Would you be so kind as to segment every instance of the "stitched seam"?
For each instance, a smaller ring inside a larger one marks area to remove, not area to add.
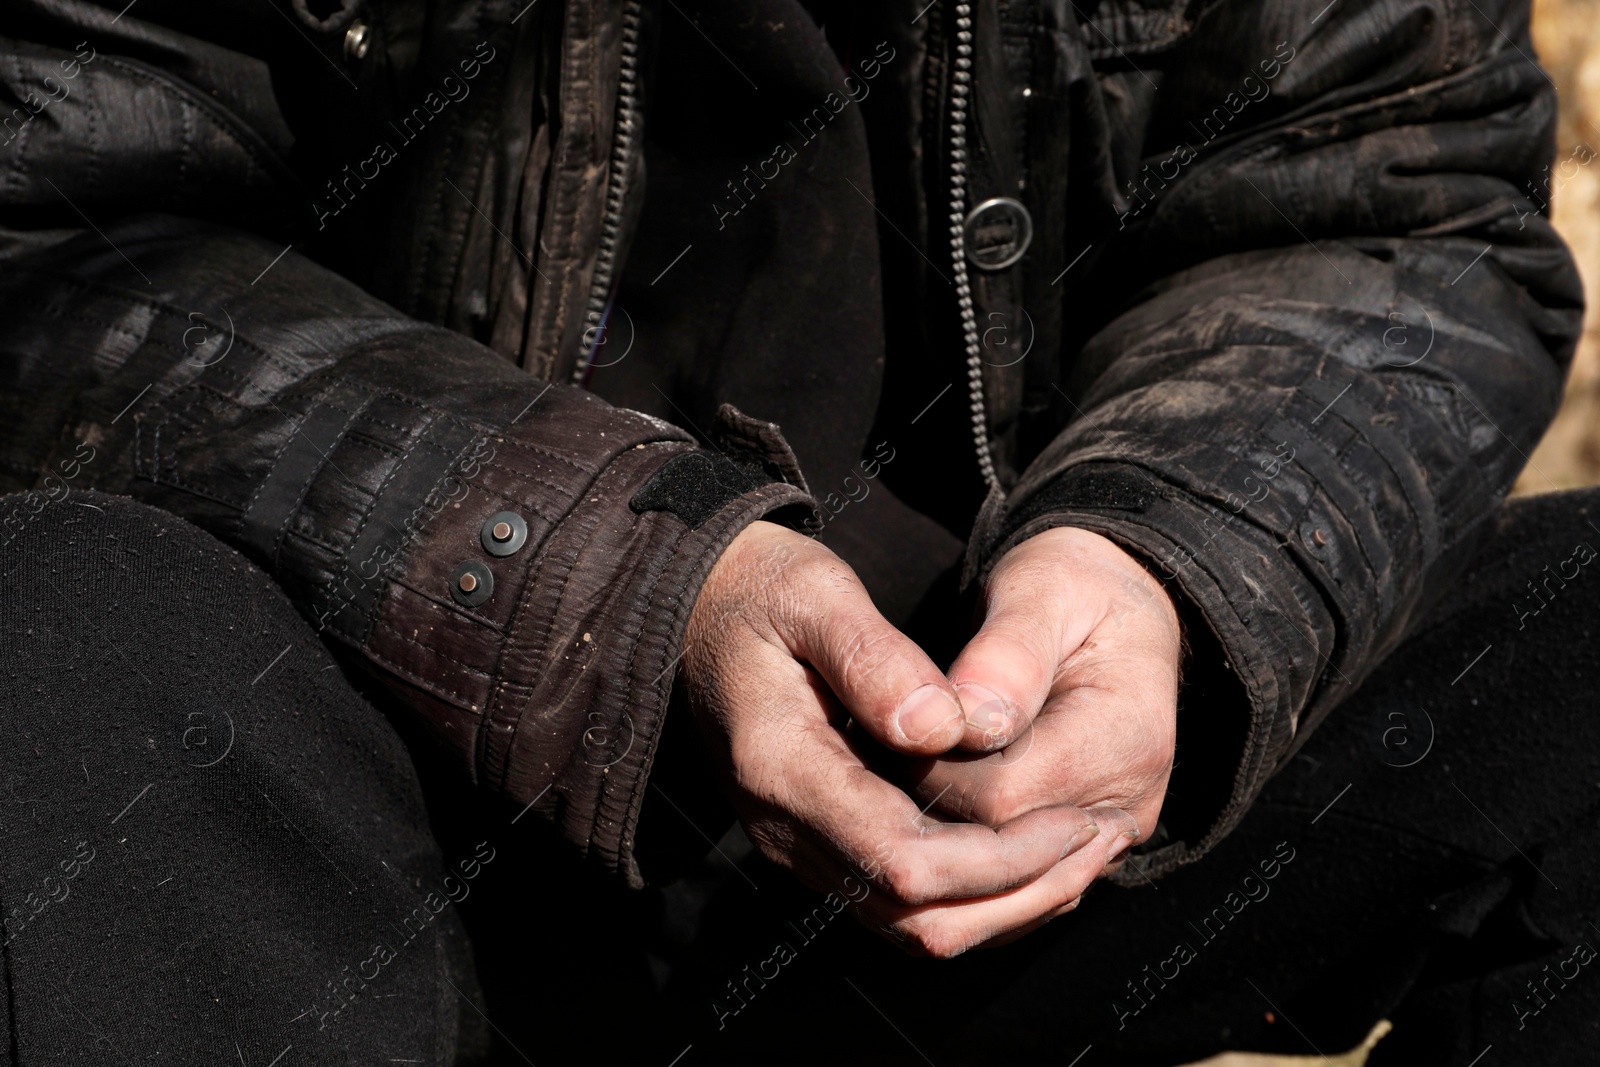
[[[358,408],[348,408],[332,402],[322,405],[351,415],[360,414],[364,423],[392,430],[403,438],[415,438],[420,435],[417,426],[408,427],[397,425],[376,417],[370,413],[371,401],[385,395],[374,390],[368,389],[355,382],[346,383],[369,395],[369,401]],[[424,426],[439,421],[451,421],[460,429],[481,437],[484,431],[472,425],[453,418],[438,408],[417,404],[418,411],[429,420]],[[407,455],[419,444],[433,449],[444,455],[454,455],[455,451],[426,439],[404,445]],[[400,452],[400,447],[363,433],[368,440],[393,452]],[[392,399],[402,399],[398,397],[386,397]]]
[[[503,636],[507,630],[498,621],[475,610],[456,603],[452,600],[448,603],[429,592],[400,577],[390,577],[389,582],[408,590],[426,601],[435,608],[445,612],[465,617]]]
[[[352,489],[360,490],[358,486],[333,463],[332,455],[358,415],[354,413],[346,413],[347,417],[344,425],[334,437],[326,452],[321,452],[307,436],[306,441],[319,453],[317,462],[312,468],[298,492],[294,503],[285,515],[274,538],[271,558],[275,568],[281,555],[284,535],[295,516],[301,512],[306,498],[324,473],[331,467]],[[296,435],[305,437],[297,427]],[[308,409],[304,418],[308,418],[312,409]],[[262,481],[263,487],[271,475]]]
[[[220,114],[213,112],[209,101],[185,91],[181,85],[158,74],[153,70],[131,62],[124,57],[104,56],[107,65],[154,86],[181,106],[187,106],[200,114],[212,126],[245,152],[251,164],[265,177],[275,184],[284,185],[284,177],[273,174],[272,161],[285,168],[283,162],[254,143],[255,133],[248,126],[233,123],[231,113],[224,111]]]
[[[268,475],[262,478],[255,488],[245,510],[247,515],[253,510],[256,502],[270,480],[271,472],[277,470],[286,451],[299,434],[299,424],[293,416],[285,416],[290,428],[290,432],[274,454],[268,468]],[[339,384],[336,378],[325,386],[319,395],[312,398],[310,403],[299,417],[302,422],[327,394]]]
[[[651,606],[657,603],[656,594],[662,581],[672,572],[687,541],[691,540],[691,532],[685,524],[682,532],[663,547],[668,560],[651,582],[642,601],[647,606],[640,616],[647,617]],[[644,639],[641,626],[641,634],[633,640],[628,657],[627,686],[622,707],[625,712],[640,707],[639,687],[640,647]],[[598,826],[605,800],[609,793],[610,776],[606,775],[599,784],[599,796],[591,814],[587,841],[593,842],[598,832]],[[655,687],[649,709],[653,723],[662,717],[665,700],[659,687]],[[635,788],[629,792],[630,804],[639,780],[645,776],[642,772],[634,777]],[[661,658],[662,673],[667,668],[665,646]],[[681,611],[683,598],[679,598],[678,606]],[[671,525],[658,520],[655,525]]]
[[[590,468],[584,466],[561,452],[535,442],[525,442],[508,436],[504,443],[521,450],[537,454],[562,463],[586,475],[593,474]]]
[[[33,310],[32,317],[36,319],[43,318],[54,321],[72,321],[97,327],[108,333],[118,334],[141,343],[148,339],[149,332],[130,329],[120,323],[109,322],[83,313],[75,308],[67,308],[53,301]],[[44,269],[38,273],[45,276],[56,277],[53,272]]]
[[[178,163],[177,185],[179,190],[183,189],[189,166],[189,158],[193,150],[195,127],[192,102],[181,99],[179,108],[182,126],[182,138]]]
[[[459,428],[474,433],[488,432],[488,424],[465,419],[424,400],[389,388],[359,381],[352,381],[351,385],[364,392],[392,400],[434,415],[438,419],[449,422]],[[393,335],[384,335],[360,343],[349,351],[352,357],[370,354],[377,344],[392,339]],[[392,427],[403,433],[408,432],[404,427]],[[460,335],[450,335],[458,340]],[[380,421],[379,425],[391,425]]]
[[[416,442],[422,440],[421,435],[432,423],[428,422],[418,429],[418,435],[412,438],[410,447],[398,453],[391,449],[384,449],[394,461],[363,509],[359,523],[342,554],[348,557],[348,553],[353,550],[376,512],[378,503],[385,491],[415,452]],[[402,541],[395,555],[399,555],[416,535],[416,530],[409,537],[390,523],[397,533],[401,533]],[[441,454],[448,454],[447,450],[435,446]]]
[[[1333,453],[1333,461],[1344,474],[1348,485],[1355,496],[1365,502],[1378,538],[1390,561],[1391,568],[1396,561],[1395,547],[1398,543],[1398,531],[1392,524],[1392,519],[1378,502],[1383,486],[1374,487],[1351,467],[1350,460],[1357,443],[1365,444],[1368,452],[1388,465],[1385,457],[1352,426],[1352,437]],[[1375,590],[1380,584],[1378,580],[1380,569],[1363,537],[1357,532],[1354,540],[1360,551]]]
[[[29,169],[27,163],[29,157],[26,151],[31,134],[32,121],[24,123],[20,130],[15,158],[17,160],[16,173],[20,179],[26,176]],[[15,83],[19,90],[25,83],[20,51],[14,51],[11,55]],[[93,139],[92,117],[90,121],[91,131],[91,144]],[[21,1062],[14,1058],[13,1062]]]
[[[213,492],[172,479],[163,478],[155,474],[135,470],[133,474],[134,480],[144,481],[154,485],[180,489],[189,495],[222,504],[238,512],[240,521],[246,508],[240,501],[221,496]]]
[[[443,509],[423,519],[416,527],[406,531],[390,523],[391,528],[401,535],[401,539],[391,556],[391,560],[400,560],[408,550],[412,544],[423,538],[431,523]],[[432,595],[397,577],[392,572],[385,575],[385,581],[410,590],[429,604],[439,605]],[[438,479],[433,487],[424,497],[422,505],[407,516],[406,523],[422,509],[426,506],[426,501],[432,497],[433,493],[450,475],[457,461],[453,459],[445,474]],[[361,527],[350,544],[354,545],[370,520],[370,516],[375,509],[377,494],[369,505],[367,514],[363,517]],[[497,632],[502,629],[497,622],[474,612],[462,612],[472,618],[478,619]],[[390,480],[404,465],[404,460],[412,454],[409,450],[385,479],[384,485],[379,487],[379,496]],[[465,452],[468,446],[475,446],[486,439],[480,435],[472,438],[463,444],[457,451],[457,456]],[[372,618],[375,622],[382,614],[383,609],[381,604],[377,604],[372,613]],[[344,554],[345,558],[343,565],[345,571],[349,569],[348,552],[342,553],[338,550],[334,550],[336,555]],[[350,599],[341,604],[341,611],[350,604]]]
[[[403,457],[400,463],[394,463],[379,485],[370,496],[362,511],[359,523],[346,545],[340,546],[332,543],[319,536],[298,529],[288,531],[289,535],[325,550],[340,562],[343,570],[349,570],[349,554],[357,543],[386,487],[403,464]],[[345,443],[360,443],[370,447],[391,459],[400,454],[394,450],[350,432],[341,436]],[[329,449],[330,458],[333,450]]]
[[[347,442],[360,444],[372,450],[383,454],[391,458],[406,456],[412,451],[412,447],[399,447],[387,440],[381,439],[364,430],[361,426],[354,426],[344,435]],[[336,410],[346,411],[346,409],[332,404],[326,405]],[[370,417],[363,422],[371,422]],[[440,447],[439,451],[446,451]]]
[[[1196,158],[1207,165],[1191,168],[1173,184],[1174,193],[1165,198],[1169,214],[1183,206],[1183,198],[1193,193],[1198,174],[1211,178],[1226,171],[1229,164],[1240,162],[1261,162],[1283,149],[1309,140],[1312,134],[1335,130],[1356,120],[1394,108],[1397,102],[1403,105],[1401,118],[1389,124],[1388,129],[1436,121],[1432,114],[1418,114],[1412,106],[1417,99],[1439,94],[1448,95],[1479,76],[1490,78],[1510,65],[1502,56],[1489,56],[1479,63],[1382,96],[1349,102],[1319,113],[1312,103],[1275,119],[1275,126],[1247,131],[1236,140],[1213,149],[1209,145],[1202,148]],[[1197,204],[1215,228],[1217,219],[1211,214],[1213,198],[1206,197]],[[1375,129],[1336,139],[1348,143],[1380,130]],[[1525,105],[1526,100],[1499,106],[1496,112]],[[1158,155],[1139,159],[1141,164],[1162,158]],[[1322,141],[1312,147],[1319,147],[1332,141]]]
[[[487,682],[492,682],[492,677],[489,672],[462,662],[454,656],[405,633],[385,620],[379,619],[375,621],[375,626],[391,633],[407,644],[413,645],[436,656],[440,659],[462,669],[467,673],[478,676]]]
[[[616,456],[585,484],[560,523],[553,527],[544,537],[525,574],[522,595],[504,630],[506,640],[502,642],[493,672],[497,679],[503,678],[508,645],[511,640],[524,636],[523,625],[538,591],[545,587],[544,577],[552,557],[546,547],[567,523],[574,519],[592,490],[616,464]],[[551,651],[555,621],[560,605],[559,600],[540,631],[534,627],[528,634],[533,652],[542,659]],[[502,762],[495,775],[496,784],[503,785],[508,773],[514,741],[527,708],[526,700],[508,724],[509,737]],[[564,595],[582,555],[583,544],[579,544],[577,553],[563,571],[558,587]],[[486,718],[492,721],[495,708],[505,706],[505,700],[492,700],[485,710]],[[487,771],[482,762],[487,758],[487,737],[483,736],[478,755],[479,766]]]
[[[528,470],[509,467],[492,461],[484,461],[482,466],[505,472],[520,481],[528,481],[559,494],[565,495],[571,492],[571,487],[561,485],[547,480]]]
[[[471,700],[433,681],[416,674],[380,653],[368,648],[362,649],[368,657],[397,676],[426,691],[454,702],[460,710],[471,713]],[[483,712],[477,712],[480,718]]]
[[[673,615],[673,624],[660,653],[660,669],[653,677],[653,695],[658,713],[652,717],[653,728],[641,760],[640,773],[635,775],[627,799],[622,831],[619,835],[619,859],[637,825],[636,813],[641,804],[655,750],[670,698],[670,682],[662,683],[671,664],[667,656],[672,644],[670,634],[676,631],[682,638],[692,606],[687,596],[677,598],[677,609]],[[781,503],[788,491],[800,492],[785,483],[770,483],[739,499],[747,501],[747,508],[736,511],[729,509],[723,513],[726,517],[713,538],[707,534],[700,538],[700,545],[705,546],[721,541],[728,528],[754,509],[765,515]],[[672,547],[675,559],[684,546],[698,531],[687,531]],[[607,791],[613,779],[608,776],[602,780],[602,794]],[[637,641],[634,646],[633,666],[637,667],[637,651],[639,646]],[[671,570],[670,565],[663,568],[662,578]],[[769,506],[764,496],[774,497]],[[630,679],[638,677],[636,672],[630,674]],[[596,805],[596,822],[600,810]],[[634,683],[630,680],[630,693]]]
[[[199,404],[201,389],[184,387],[161,402],[189,394],[189,403],[179,409],[167,408],[163,413],[165,417],[158,421],[143,413],[135,416],[134,460],[133,474],[155,484],[176,487],[194,495],[224,503],[233,508],[245,511],[249,507],[246,501],[220,495],[213,489],[201,489],[190,483],[178,473],[178,456],[175,443],[167,463],[163,462],[161,438],[164,429],[177,431],[168,434],[169,442],[178,442],[199,425],[189,414]],[[152,432],[149,470],[141,473],[140,451],[143,445],[143,430],[147,424]]]
[[[349,374],[344,364],[375,351],[377,347],[409,333],[425,333],[410,323],[411,329],[387,333],[357,342],[332,364],[306,372],[303,366],[290,365],[249,337],[236,334],[234,343],[258,357],[261,362],[291,378],[291,384],[276,393],[267,392],[254,380],[223,362],[204,368],[208,374],[228,379],[268,397],[275,402],[333,374]],[[142,296],[133,291],[42,267],[37,273],[89,295],[110,297],[123,304],[134,303],[171,318],[186,321],[185,313],[169,304]],[[347,378],[347,385],[366,393],[390,399],[433,414],[470,433],[487,433],[492,429],[487,424],[472,422],[409,395]],[[85,319],[106,329],[116,329],[140,340],[142,347],[149,342],[150,330],[141,335],[96,319]],[[401,433],[409,433],[405,428],[374,420]],[[230,398],[243,407],[243,400]],[[564,458],[553,452],[553,458]]]
[[[476,481],[466,480],[464,484],[510,506],[503,510],[525,510],[531,512],[553,529],[565,515],[551,515],[542,510],[540,502],[520,497],[514,497]],[[524,548],[537,548],[543,541],[543,536],[538,543],[531,542],[532,532],[530,529],[530,543]]]

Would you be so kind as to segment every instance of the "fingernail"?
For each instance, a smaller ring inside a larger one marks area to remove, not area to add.
[[[896,713],[896,720],[903,735],[912,742],[923,741],[948,724],[961,718],[963,710],[949,695],[942,686],[930,683],[915,690],[902,701]]]
[[[1120,808],[1107,806],[1091,809],[1097,820],[1106,823],[1107,832],[1115,832],[1118,836],[1109,842],[1106,862],[1108,866],[1136,842],[1140,834],[1137,822],[1131,814]]]
[[[1105,863],[1106,868],[1112,867],[1132,845],[1136,836],[1124,834],[1120,836],[1108,851]]]
[[[1119,837],[1109,850],[1106,862],[1108,867],[1114,864],[1121,859],[1124,853],[1131,849],[1137,838],[1137,834],[1124,834]]]
[[[958,684],[955,689],[961,697],[967,724],[981,731],[992,740],[1006,735],[1015,719],[1014,707],[1009,701],[983,686],[975,684]]]
[[[1100,827],[1095,821],[1091,821],[1078,829],[1059,854],[1062,859],[1076,852],[1100,835]]]

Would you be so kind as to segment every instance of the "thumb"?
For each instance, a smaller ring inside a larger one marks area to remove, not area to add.
[[[995,751],[1012,743],[1027,730],[1049,697],[1064,650],[1047,606],[1039,601],[1049,594],[1036,590],[1028,592],[1008,592],[992,595],[983,625],[955,660],[948,675],[962,703],[966,727],[960,747],[973,751]]]
[[[942,672],[917,645],[880,615],[863,587],[853,580],[842,587],[835,585],[800,624],[792,636],[794,654],[811,664],[860,726],[891,750],[913,755],[936,755],[952,749],[964,736],[963,708]]]

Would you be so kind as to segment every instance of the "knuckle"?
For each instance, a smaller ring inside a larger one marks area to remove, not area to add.
[[[1015,810],[1016,805],[1012,795],[1012,791],[1006,784],[996,784],[982,790],[972,799],[970,807],[972,816],[976,821],[989,826],[997,826],[1010,820]]]
[[[782,569],[783,577],[792,585],[812,592],[833,593],[853,591],[862,588],[860,580],[850,565],[826,547],[813,544],[812,549],[797,558],[791,558]]]
[[[972,798],[970,806],[973,818],[987,826],[996,827],[1008,822],[1035,807],[1034,797],[1042,795],[1037,788],[1020,781],[1013,775],[1004,775],[985,784]]]
[[[904,905],[917,905],[927,903],[936,898],[936,880],[921,864],[901,858],[895,858],[882,866],[882,879],[891,897]]]
[[[900,925],[907,945],[918,955],[941,960],[951,959],[963,953],[969,947],[969,943],[951,923],[922,917],[914,920],[905,920]]]
[[[984,822],[979,816],[980,804],[986,791],[985,785],[969,780],[959,780],[937,790],[929,788],[922,796],[927,797],[931,792],[937,796],[932,802],[939,810],[965,822]],[[930,778],[925,787],[938,786],[938,780]]]
[[[895,651],[895,634],[882,626],[872,625],[870,620],[854,619],[847,625],[834,627],[830,636],[834,649],[834,657],[841,673],[848,677],[874,675],[893,658]]]
[[[758,795],[763,791],[770,772],[765,746],[753,743],[749,732],[735,731],[727,740],[729,761],[734,785],[746,794]]]
[[[841,598],[864,593],[864,588],[853,570],[844,561],[822,546],[808,543],[808,550],[775,561],[759,578],[767,597],[779,615],[791,624],[809,627],[827,627],[819,632],[828,637]]]
[[[1174,759],[1175,741],[1175,731],[1143,732],[1133,739],[1133,749],[1130,764],[1135,771],[1145,777],[1156,777],[1166,773]]]
[[[886,929],[900,944],[904,951],[913,956],[930,956],[935,938],[929,922],[921,917],[900,918],[887,925]]]

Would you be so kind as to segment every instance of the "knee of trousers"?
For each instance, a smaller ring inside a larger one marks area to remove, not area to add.
[[[284,652],[275,670],[321,668],[334,662],[270,578],[240,554],[191,523],[130,499],[91,492],[74,492],[53,501],[36,492],[0,497],[0,628],[10,639],[0,653],[21,692],[5,713],[9,729],[39,730],[57,734],[98,729],[107,716],[126,726],[141,725],[159,748],[188,734],[189,746],[199,746],[211,718],[226,719],[250,705],[271,657]]]
[[[438,1034],[454,1034],[457,995],[438,977],[459,922],[447,905],[473,889],[466,875],[444,870],[408,751],[383,716],[351,686],[316,633],[264,571],[216,538],[177,517],[126,499],[77,491],[35,510],[27,497],[0,497],[0,522],[18,506],[30,509],[0,540],[0,793],[20,803],[0,805],[0,890],[7,923],[14,983],[25,1000],[84,953],[96,957],[98,1021],[125,1048],[168,1048],[176,1039],[159,1021],[191,1020],[183,1040],[229,1047],[242,1032],[277,1050],[291,1042],[326,1053],[382,1039],[428,1061]],[[214,1033],[209,988],[182,977],[191,973],[251,975],[250,1007]],[[490,843],[464,860],[472,873],[494,852]]]
[[[409,754],[382,714],[364,700],[344,676],[330,651],[269,575],[234,549],[185,520],[126,498],[76,491],[33,512],[29,494],[0,497],[0,523],[20,506],[27,516],[0,535],[0,664],[14,697],[0,711],[11,737],[30,737],[35,747],[77,748],[92,772],[95,755],[111,760],[119,740],[134,738],[146,755],[161,756],[177,768],[206,769],[226,759],[243,760],[264,773],[293,768],[298,778],[328,776],[324,790],[384,809],[422,809]],[[0,746],[0,768],[23,756],[34,758],[26,746]]]

